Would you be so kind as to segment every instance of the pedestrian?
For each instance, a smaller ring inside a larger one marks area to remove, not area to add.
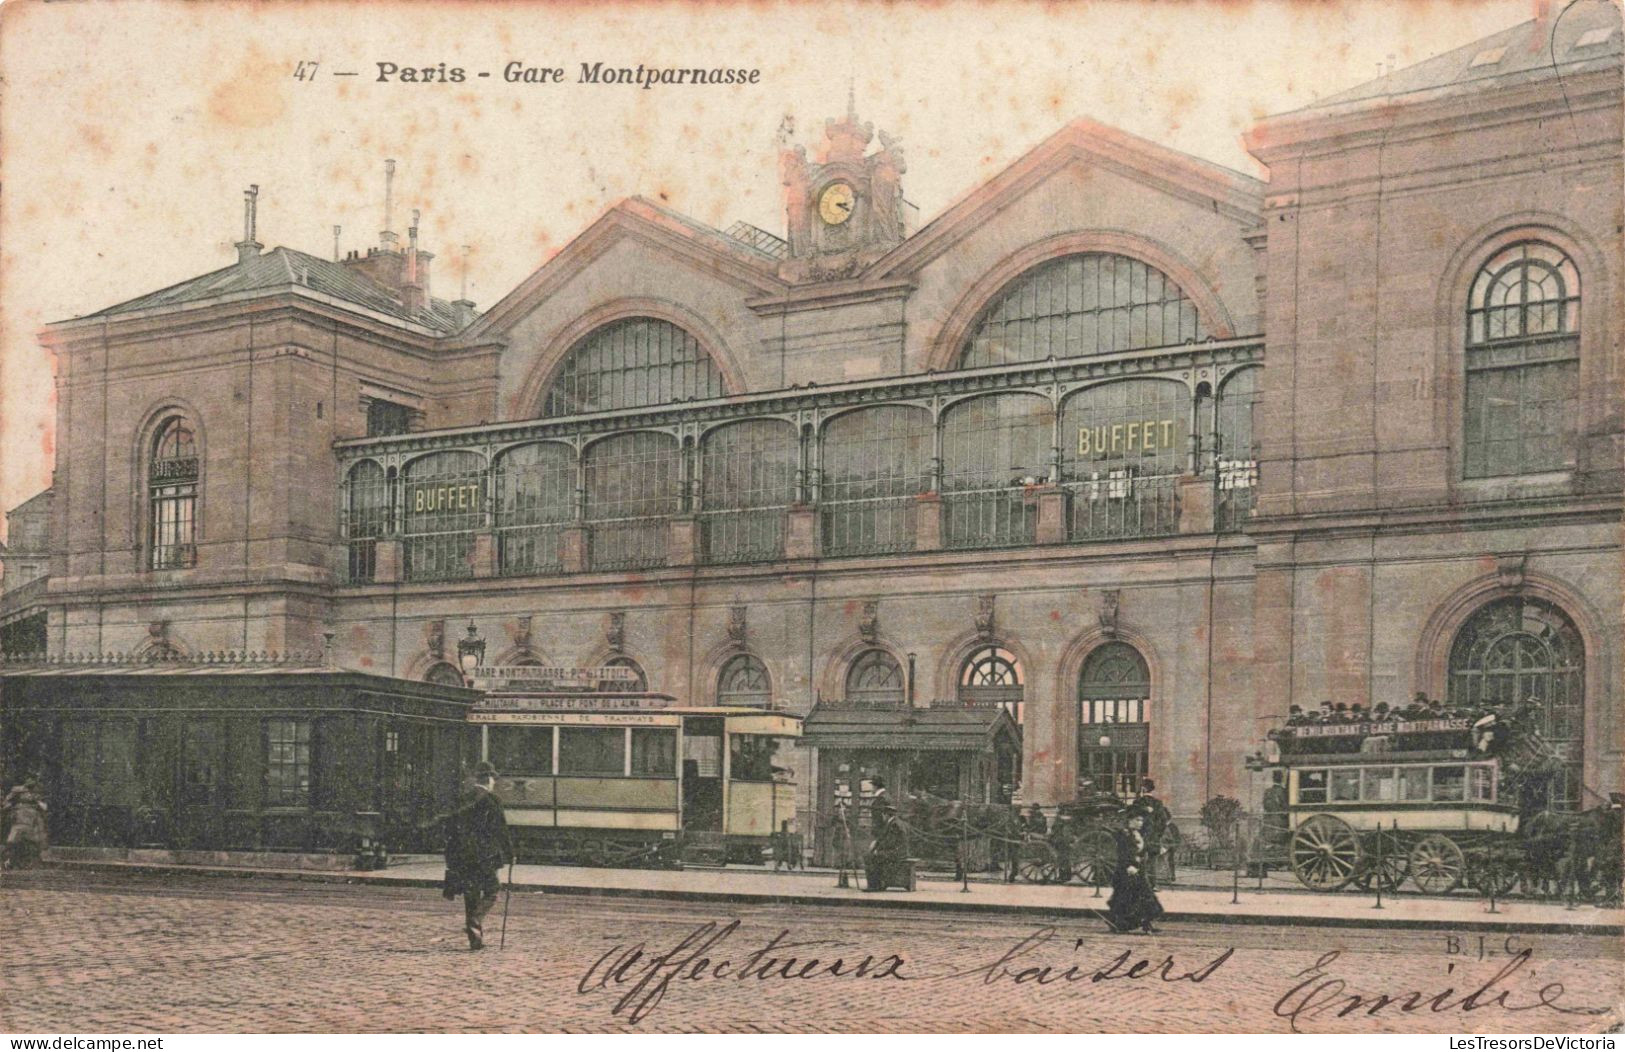
[[[1152,779],[1146,778],[1140,781],[1138,793],[1128,805],[1129,814],[1138,814],[1143,820],[1143,833],[1152,862],[1147,868],[1146,877],[1154,886],[1157,882],[1155,870],[1157,862],[1164,854],[1166,832],[1171,822],[1171,816],[1166,806],[1154,794],[1156,786]],[[1170,881],[1175,876],[1172,858],[1168,862]]]
[[[494,792],[496,768],[488,762],[480,762],[460,793],[457,808],[446,818],[446,873],[443,894],[448,900],[463,895],[465,910],[465,929],[471,951],[484,947],[482,923],[497,899],[501,886],[499,873],[513,858],[513,849],[501,802]]]
[[[906,886],[899,872],[907,856],[907,843],[905,830],[886,791],[884,779],[876,778],[872,780],[873,793],[869,802],[872,840],[865,868],[865,891],[881,891],[894,884]]]
[[[47,825],[48,806],[36,780],[31,778],[12,788],[0,806],[9,825],[5,839],[3,857],[0,857],[0,868],[13,869],[29,868],[41,858],[48,842]]]
[[[1131,812],[1125,822],[1125,828],[1116,833],[1117,862],[1112,879],[1112,892],[1107,904],[1106,922],[1114,933],[1140,932],[1149,934],[1157,932],[1153,922],[1162,916],[1164,910],[1147,876],[1150,857],[1143,830],[1144,820],[1140,814]]]

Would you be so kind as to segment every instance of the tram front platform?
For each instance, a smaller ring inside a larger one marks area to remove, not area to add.
[[[974,878],[963,884],[942,874],[922,873],[915,891],[863,892],[861,871],[848,874],[847,887],[840,887],[837,871],[818,869],[783,872],[742,867],[677,870],[620,869],[520,864],[512,869],[513,893],[662,899],[708,905],[741,904],[856,905],[903,909],[1020,914],[1041,918],[1098,921],[1111,889],[1075,884],[1043,885]],[[1291,877],[1241,878],[1225,871],[1185,870],[1177,884],[1157,890],[1166,910],[1165,923],[1299,924],[1320,927],[1625,935],[1625,910],[1515,898],[1494,902],[1463,893],[1446,896],[1385,894],[1379,909],[1375,893],[1351,891],[1328,894],[1311,893],[1286,883]],[[57,848],[46,853],[46,864],[59,867],[241,877],[249,876],[390,886],[439,887],[445,870],[442,860],[425,856],[395,857],[385,869],[368,871],[279,867],[271,864],[183,863],[130,860],[102,852]]]

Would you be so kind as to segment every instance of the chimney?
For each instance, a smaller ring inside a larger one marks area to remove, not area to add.
[[[341,225],[333,225],[333,232],[334,237],[333,258],[336,263],[342,260],[340,244],[341,231],[342,229]]]
[[[257,201],[258,185],[253,183],[244,193],[244,239],[236,244],[239,266],[258,256],[264,246],[256,240],[257,216]]]
[[[393,250],[398,243],[397,235],[392,231],[393,201],[393,181],[396,162],[392,159],[385,159],[385,177],[386,175],[384,226],[380,234],[380,247],[385,250]]]
[[[426,302],[426,296],[419,272],[418,225],[420,213],[414,208],[412,224],[409,228],[409,245],[406,257],[406,277],[401,289],[403,307],[409,316],[414,316],[422,310]]]
[[[1551,8],[1551,0],[1535,0],[1533,5],[1535,14],[1533,30],[1530,36],[1529,47],[1531,52],[1545,51],[1549,46],[1549,39],[1553,30]]]

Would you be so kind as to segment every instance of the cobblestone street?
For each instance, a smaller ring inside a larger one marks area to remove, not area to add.
[[[14,1032],[728,1030],[988,1030],[1283,1031],[1295,1023],[1302,1031],[1596,1031],[1616,1023],[1622,971],[1617,939],[1519,934],[1511,949],[1532,951],[1526,964],[1505,955],[1505,936],[1485,936],[1483,961],[1477,936],[1381,930],[1249,925],[1181,925],[1152,937],[1117,937],[1073,919],[1058,921],[1049,940],[1017,948],[1045,925],[1042,918],[946,915],[886,909],[735,907],[568,896],[514,895],[506,950],[495,949],[500,911],[488,921],[493,948],[470,954],[460,930],[460,909],[430,889],[361,887],[271,880],[43,872],[7,876],[0,898],[0,1029]],[[1429,1004],[1407,1014],[1398,1003],[1337,1018],[1349,995],[1405,997],[1417,990]],[[650,972],[648,957],[631,963],[615,946],[664,953],[709,921],[717,927]],[[1542,987],[1559,982],[1546,996],[1571,1010],[1602,1007],[1603,1015],[1562,1015],[1544,1007],[1511,1013],[1506,1007],[1537,1004]],[[1508,967],[1514,969],[1466,1010],[1461,999]],[[1048,965],[1047,985],[1021,972]],[[1333,950],[1340,956],[1305,974]],[[844,975],[828,975],[837,956]]]

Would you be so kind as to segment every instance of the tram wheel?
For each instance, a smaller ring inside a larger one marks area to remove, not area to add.
[[[1409,860],[1411,878],[1418,889],[1426,894],[1445,894],[1460,886],[1467,869],[1466,859],[1458,845],[1449,837],[1435,833],[1422,838],[1411,850]]]
[[[1366,837],[1362,846],[1363,858],[1359,873],[1355,882],[1361,890],[1370,890],[1376,884],[1384,891],[1393,891],[1403,883],[1409,871],[1409,859],[1400,837],[1392,831],[1379,830]]]
[[[1117,851],[1115,839],[1107,830],[1096,829],[1084,834],[1078,841],[1075,847],[1077,858],[1073,872],[1081,883],[1098,887],[1110,886],[1117,863]]]
[[[1474,889],[1484,896],[1504,897],[1517,883],[1517,868],[1508,857],[1497,851],[1491,850],[1474,856],[1468,868],[1467,879]]]
[[[1317,891],[1336,891],[1346,886],[1359,870],[1361,859],[1361,846],[1352,828],[1342,820],[1332,815],[1314,815],[1300,825],[1293,835],[1289,851],[1292,870],[1304,886]]]

